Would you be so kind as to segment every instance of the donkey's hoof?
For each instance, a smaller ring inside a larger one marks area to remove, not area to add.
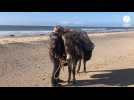
[[[73,83],[71,84],[76,84],[76,80],[71,82]]]
[[[84,69],[84,71],[82,72],[86,73],[88,72]]]
[[[67,84],[71,84],[71,81],[70,80],[66,81],[69,83]]]
[[[52,84],[53,87],[58,87],[62,86],[62,85],[58,83],[59,84]]]

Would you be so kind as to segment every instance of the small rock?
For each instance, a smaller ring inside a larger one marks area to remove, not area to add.
[[[42,80],[45,80],[47,78],[42,78]]]
[[[9,36],[13,37],[16,35],[12,34]]]

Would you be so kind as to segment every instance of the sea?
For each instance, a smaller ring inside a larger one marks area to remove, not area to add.
[[[36,35],[47,35],[51,32],[54,27],[55,26],[30,26],[14,25],[0,25],[0,36],[29,36],[33,35],[31,36]],[[95,27],[79,26],[64,26],[64,27],[77,30],[84,31],[88,32],[89,34],[100,33],[100,34],[106,32],[106,33],[115,32],[121,32],[134,31],[134,27]]]

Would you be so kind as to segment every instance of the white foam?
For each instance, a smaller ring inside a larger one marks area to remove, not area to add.
[[[14,35],[18,36],[29,35],[34,35],[47,34],[52,31],[0,31],[0,36],[5,36]]]

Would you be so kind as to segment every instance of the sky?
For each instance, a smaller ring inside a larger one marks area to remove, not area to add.
[[[82,26],[124,26],[126,24],[130,26],[134,26],[134,12],[0,12],[0,25],[42,25],[40,26],[49,25],[64,25],[77,26],[81,25]],[[129,16],[130,21],[127,23],[124,22],[123,19],[124,16]]]

